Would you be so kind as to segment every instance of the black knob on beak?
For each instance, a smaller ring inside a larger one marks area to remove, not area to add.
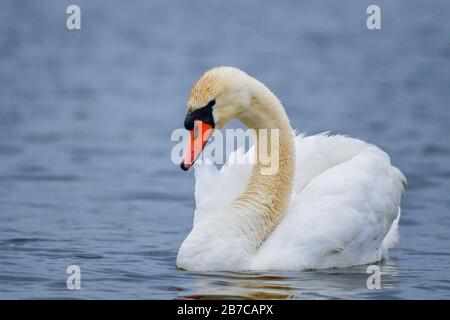
[[[213,115],[213,107],[215,104],[215,100],[211,100],[206,106],[191,112],[187,113],[187,114],[184,121],[184,127],[189,131],[193,129],[194,127],[194,121],[196,120],[200,120],[204,122],[205,123],[210,124],[214,129],[215,125]]]
[[[187,114],[184,121],[184,126],[186,129],[190,131],[191,130],[194,128],[194,121],[195,119],[192,112],[191,113],[187,113]]]

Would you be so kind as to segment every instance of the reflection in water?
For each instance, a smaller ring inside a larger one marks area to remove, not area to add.
[[[199,292],[185,296],[181,296],[180,299],[283,299],[290,298],[293,294],[292,288],[289,286],[289,282],[284,277],[275,275],[252,273],[240,273],[223,272],[219,273],[196,274],[195,278],[196,280],[190,291]]]
[[[178,299],[306,299],[343,298],[357,296],[377,297],[376,289],[369,290],[366,283],[370,274],[366,273],[367,266],[357,266],[349,268],[339,268],[326,270],[255,273],[220,272],[208,273],[190,273],[191,277],[195,278],[195,281],[189,283],[190,287],[186,290],[191,292],[185,296],[183,287],[177,287],[179,294]],[[379,264],[381,271],[381,289],[393,288],[398,282],[395,277],[397,272],[395,260],[388,260]]]

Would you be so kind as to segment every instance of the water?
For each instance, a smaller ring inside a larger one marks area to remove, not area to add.
[[[349,298],[364,299],[393,298],[450,298],[450,253],[449,238],[450,216],[450,126],[450,29],[448,1],[376,1],[382,7],[382,31],[369,31],[365,26],[367,2],[299,1],[195,1],[142,1],[134,3],[78,0],[82,13],[82,31],[65,30],[65,9],[73,1],[1,1],[0,27],[0,298],[136,298],[156,299],[224,297],[243,298]],[[186,96],[193,82],[207,69],[217,65],[232,65],[242,68],[267,84],[282,100],[294,127],[309,134],[330,130],[365,139],[385,149],[408,178],[407,194],[402,203],[401,242],[382,265],[382,290],[366,289],[366,267],[302,272],[235,273],[194,273],[177,270],[175,264],[177,249],[191,227],[194,206],[192,173],[184,173],[170,159],[172,129],[182,126]],[[66,267],[73,264],[80,265],[82,291],[66,290]]]

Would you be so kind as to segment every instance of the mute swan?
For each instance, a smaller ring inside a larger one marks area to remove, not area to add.
[[[262,163],[257,162],[253,165],[224,165],[219,171],[213,164],[196,166],[196,210],[193,228],[180,247],[177,258],[177,267],[194,271],[287,270],[317,269],[367,264],[381,260],[399,239],[397,229],[400,216],[400,203],[406,179],[398,169],[391,165],[389,156],[374,145],[344,136],[323,134],[306,137],[296,135],[279,100],[265,85],[238,69],[230,67],[218,67],[207,71],[192,88],[188,100],[188,111],[184,126],[191,131],[191,145],[198,139],[207,140],[213,129],[221,129],[230,119],[237,119],[251,129],[279,129],[279,170],[275,175],[261,175]],[[181,166],[187,171],[204,147],[203,141],[199,153],[189,149]],[[200,138],[193,133],[194,122],[209,130],[201,131]],[[258,146],[259,132],[255,131],[254,144]],[[254,156],[255,150],[250,150],[245,156]],[[238,149],[233,156],[242,151]]]

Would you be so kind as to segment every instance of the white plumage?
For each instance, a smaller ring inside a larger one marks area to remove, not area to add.
[[[220,241],[226,242],[222,246],[215,241],[214,247],[219,249],[213,257],[214,264],[208,263],[207,269],[246,270],[291,270],[342,267],[371,263],[382,259],[398,240],[398,222],[400,214],[400,204],[405,178],[399,170],[391,165],[389,156],[376,146],[359,140],[339,135],[321,134],[307,137],[300,135],[295,138],[296,160],[294,187],[287,211],[279,224],[254,255],[251,250],[246,250],[245,238],[234,237],[233,227],[248,223],[245,218],[240,215],[221,213],[217,214],[245,190],[252,168],[252,164],[234,164],[234,160],[243,149],[239,149],[231,153],[227,162],[219,171],[212,163],[195,164],[195,189],[196,206],[194,224],[195,233],[204,239],[192,240],[185,244],[184,252],[194,255],[200,252],[211,252],[207,239],[214,239],[224,224],[229,225],[227,234],[221,234]],[[253,148],[244,155],[248,159],[253,157]],[[201,270],[203,266],[197,265],[192,268]],[[201,258],[195,263],[202,264]]]
[[[260,159],[252,149],[245,155],[248,164],[235,164],[234,159],[243,157],[243,148],[231,153],[228,163],[219,170],[212,164],[196,165],[196,210],[193,228],[180,247],[177,258],[177,267],[189,270],[203,271],[220,270],[292,270],[343,267],[371,263],[381,260],[398,240],[398,223],[400,215],[400,202],[406,180],[400,171],[391,165],[389,156],[377,147],[362,141],[339,135],[321,134],[309,137],[295,136],[286,113],[280,101],[265,85],[240,70],[230,67],[219,67],[207,71],[194,86],[189,95],[187,120],[193,118],[203,106],[214,104],[214,109],[202,109],[212,113],[209,118],[197,119],[198,123],[211,123],[211,116],[216,129],[222,129],[231,119],[237,119],[253,131],[254,145],[267,144],[260,129],[275,129],[279,133],[278,156],[278,171],[268,175],[264,174],[262,161],[251,161]],[[187,164],[193,157],[193,152],[186,152]]]

